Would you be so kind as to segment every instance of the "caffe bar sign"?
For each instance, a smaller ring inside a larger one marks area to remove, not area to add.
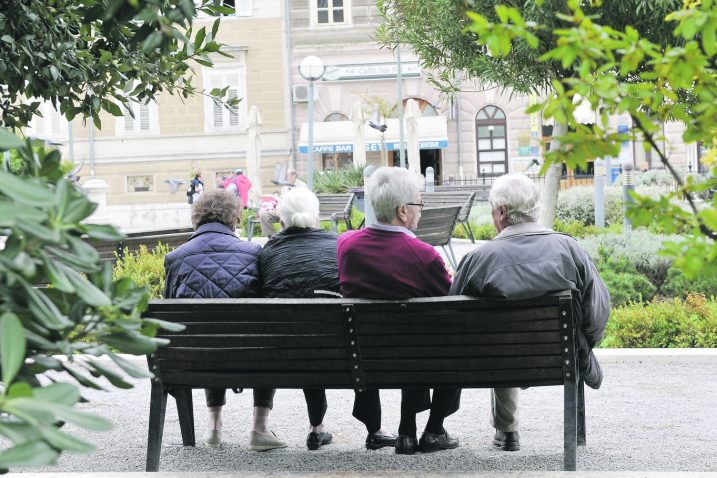
[[[389,79],[397,77],[398,69],[397,62],[383,63],[351,64],[331,65],[327,66],[324,74],[321,80],[329,82],[347,81],[370,80]],[[421,76],[421,70],[417,61],[401,62],[401,73],[403,78],[417,78]]]

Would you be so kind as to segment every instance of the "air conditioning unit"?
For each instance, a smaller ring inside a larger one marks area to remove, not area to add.
[[[293,103],[303,103],[308,102],[309,98],[309,89],[308,85],[293,85]],[[315,85],[314,90],[314,100],[318,99],[318,89]]]

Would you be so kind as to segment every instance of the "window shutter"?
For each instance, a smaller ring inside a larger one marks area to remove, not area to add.
[[[139,105],[138,109],[139,111],[139,118],[135,119],[139,121],[139,131],[145,132],[149,132],[151,128],[150,125],[150,106],[148,101],[147,103]]]
[[[123,120],[124,126],[124,132],[133,132],[135,129],[135,124],[133,116],[132,118],[132,113],[134,110],[134,105],[129,103],[127,108],[125,108],[125,112]]]
[[[235,99],[239,97],[239,74],[235,72],[231,72],[226,74],[227,84],[229,87],[227,94],[227,99],[231,100]],[[239,126],[239,117],[236,108],[231,109],[233,110],[227,110],[229,117],[229,126]]]

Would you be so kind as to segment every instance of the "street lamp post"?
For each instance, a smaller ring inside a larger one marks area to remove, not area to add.
[[[308,143],[307,166],[307,184],[309,189],[313,191],[313,131],[314,87],[314,81],[318,80],[324,75],[326,68],[321,59],[315,56],[311,55],[304,58],[301,62],[299,68],[299,72],[302,77],[309,82],[308,115]]]

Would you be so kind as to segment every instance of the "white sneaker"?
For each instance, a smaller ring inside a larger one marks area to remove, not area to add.
[[[222,441],[221,430],[206,430],[204,437],[204,442],[205,446],[212,448],[216,448],[221,447]]]
[[[258,451],[264,451],[277,448],[283,448],[288,446],[287,444],[277,437],[273,431],[266,433],[253,431],[250,434],[250,439],[249,446],[251,450]]]

